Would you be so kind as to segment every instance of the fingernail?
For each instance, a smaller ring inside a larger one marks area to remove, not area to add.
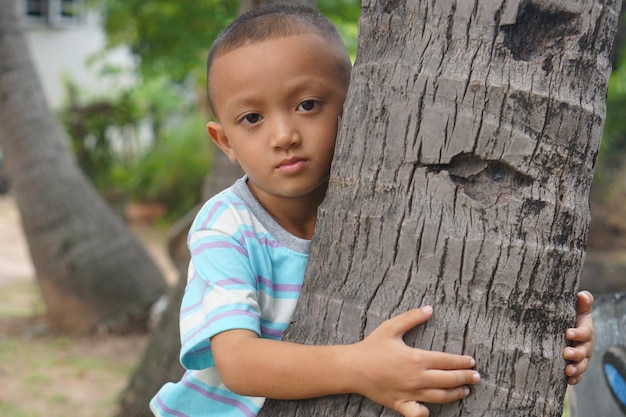
[[[428,313],[432,312],[433,311],[433,307],[429,305],[425,306],[422,307],[423,312]]]
[[[464,391],[465,391],[465,396],[468,396],[470,393],[470,389],[466,387]]]
[[[472,381],[476,383],[480,382],[481,378],[480,374],[477,372],[472,375]]]
[[[475,366],[476,362],[475,359],[472,358],[470,361],[470,365],[471,367]]]

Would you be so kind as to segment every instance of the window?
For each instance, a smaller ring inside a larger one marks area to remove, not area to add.
[[[26,12],[27,16],[35,18],[44,18],[47,14],[47,2],[43,0],[26,0]]]
[[[61,16],[65,18],[75,18],[77,15],[76,11],[77,1],[73,0],[61,0],[61,4],[60,11]]]
[[[79,6],[80,0],[22,0],[22,4],[26,18],[28,23],[41,24],[46,24],[55,27],[60,27],[73,24],[77,22],[79,17]]]

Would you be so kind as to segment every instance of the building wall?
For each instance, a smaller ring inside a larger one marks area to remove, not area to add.
[[[114,81],[113,77],[104,77],[100,72],[103,65],[102,61],[89,65],[87,61],[97,53],[102,51],[105,45],[105,35],[98,17],[95,13],[91,12],[70,24],[59,26],[52,26],[44,22],[38,22],[28,18],[24,19],[28,44],[47,98],[53,108],[59,107],[62,103],[65,96],[64,78],[69,78],[79,87],[81,91],[90,96],[112,95],[132,82],[130,74],[118,77]],[[120,48],[106,55],[106,64],[131,68],[133,61],[129,52]]]

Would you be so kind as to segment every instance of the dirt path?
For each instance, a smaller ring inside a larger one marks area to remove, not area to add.
[[[11,195],[0,195],[0,388],[0,417],[64,417],[68,416],[87,417],[112,417],[115,412],[118,396],[127,383],[128,378],[141,355],[148,339],[147,335],[121,337],[106,335],[100,335],[78,339],[72,339],[47,334],[44,326],[38,318],[44,310],[35,281],[35,271],[31,261],[25,237],[21,229],[19,213]],[[132,228],[162,270],[169,282],[174,282],[176,275],[165,250],[165,229],[138,225]]]

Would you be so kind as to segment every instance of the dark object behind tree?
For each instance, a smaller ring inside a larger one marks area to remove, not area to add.
[[[581,383],[571,388],[570,401],[570,417],[596,416],[601,417],[613,417],[626,416],[626,385],[622,385],[626,379],[626,292],[607,294],[597,297],[592,312],[595,331],[594,352],[587,371]],[[611,383],[606,377],[610,375],[614,378]]]

